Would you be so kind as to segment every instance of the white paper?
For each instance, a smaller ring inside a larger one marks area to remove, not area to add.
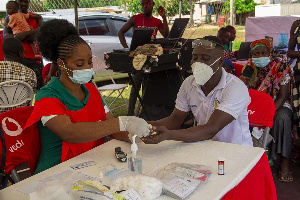
[[[143,200],[137,192],[133,189],[128,189],[130,190],[127,190],[121,193],[120,194],[128,200]]]
[[[259,129],[258,127],[254,127],[252,133],[252,134],[256,139],[260,139],[263,134],[263,129]]]
[[[194,192],[199,185],[200,183],[201,182],[197,180],[192,178],[184,177],[180,177],[173,174],[173,177],[169,180],[165,182],[164,181],[163,189],[165,194],[172,197],[179,197],[180,199],[184,199]],[[167,175],[169,179],[172,175]]]

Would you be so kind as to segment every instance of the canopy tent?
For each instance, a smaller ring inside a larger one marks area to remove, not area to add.
[[[274,37],[273,38],[273,43],[276,47],[279,36],[281,33],[286,34],[288,34],[288,38],[289,38],[291,26],[294,21],[300,18],[298,17],[300,16],[274,16],[270,17],[248,17],[246,21],[245,36],[246,43],[247,42],[251,42],[258,39],[262,39],[266,36]]]

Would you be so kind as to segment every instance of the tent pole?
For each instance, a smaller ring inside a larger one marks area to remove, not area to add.
[[[233,20],[233,0],[230,0],[230,25],[233,26],[234,25]]]
[[[181,18],[182,10],[182,0],[180,0],[179,5],[179,18]]]
[[[78,1],[76,0],[74,0],[74,5],[75,19],[75,23],[77,30],[79,30],[78,17]]]

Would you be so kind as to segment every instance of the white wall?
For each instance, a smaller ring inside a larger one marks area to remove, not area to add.
[[[269,5],[261,5],[255,6],[255,17],[259,17],[274,16],[280,16],[281,5],[279,4],[271,4]]]
[[[255,6],[255,17],[259,17],[276,16],[284,16],[299,15],[300,13],[300,4],[298,3],[294,3],[296,4],[279,4],[261,5]]]
[[[10,0],[0,0],[0,12],[6,12],[6,3]]]

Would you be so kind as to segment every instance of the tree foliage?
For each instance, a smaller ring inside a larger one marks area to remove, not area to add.
[[[78,0],[78,7],[81,8],[102,7],[107,6],[118,6],[122,8],[127,11],[131,12],[134,14],[142,12],[141,0],[97,0],[99,1],[93,0]],[[63,9],[67,9],[74,8],[74,0],[46,0],[42,1],[38,0],[32,0],[31,3],[35,3],[34,10],[42,10]],[[162,5],[166,11],[166,16],[170,17],[179,14],[179,0],[153,0],[155,4],[153,10],[154,14],[158,16],[157,8]],[[182,0],[182,14],[190,14],[190,7],[194,5],[195,0]]]
[[[173,16],[177,14],[179,14],[179,0],[153,0],[155,4],[153,10],[153,12],[157,15],[158,15],[157,8],[160,6],[164,7],[166,11],[166,16]],[[137,13],[141,13],[142,12],[141,1],[139,0],[127,0],[128,4],[127,5],[127,10],[135,14]],[[188,14],[190,9],[190,6],[187,1],[182,1],[182,14]]]
[[[258,4],[253,1],[255,0],[234,0],[234,5],[235,13],[237,14],[248,13],[255,10],[255,6]],[[224,7],[222,11],[222,13],[229,13],[230,11],[230,0],[227,0],[224,5]]]

